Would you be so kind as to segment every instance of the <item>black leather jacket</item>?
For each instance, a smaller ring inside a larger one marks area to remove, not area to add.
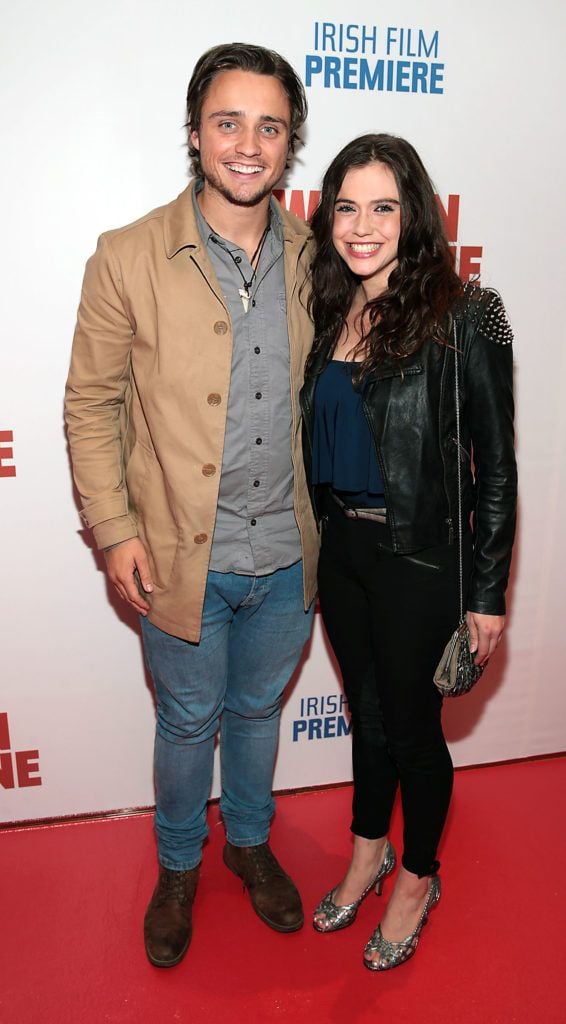
[[[517,478],[514,450],[512,334],[499,296],[493,291],[467,286],[464,297],[453,312],[459,357],[460,425],[463,523],[466,530],[473,511],[474,561],[466,608],[479,613],[503,614],[515,527]],[[428,341],[403,363],[403,368],[383,365],[364,387],[363,406],[374,440],[385,488],[388,519],[395,552],[405,554],[455,540],[457,533],[458,499],[454,349]],[[328,359],[328,352],[321,352],[306,380],[300,396],[307,478],[310,482],[316,377]],[[318,520],[316,492],[310,484],[311,498]]]

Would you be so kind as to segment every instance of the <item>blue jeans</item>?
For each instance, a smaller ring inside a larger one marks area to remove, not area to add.
[[[202,845],[207,835],[206,808],[212,781],[215,736],[220,726],[222,788],[220,806],[229,842],[237,846],[253,846],[267,841],[274,804],[271,791],[283,691],[297,665],[312,626],[312,606],[306,614],[303,608],[302,562],[263,577],[214,572],[208,573],[200,643],[192,643],[164,633],[143,617],[141,621],[146,660],[154,681],[157,699],[157,720],[155,749],[156,829],[160,864],[174,870],[189,870],[200,862]]]

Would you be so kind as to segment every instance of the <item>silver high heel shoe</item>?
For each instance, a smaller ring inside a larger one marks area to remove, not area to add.
[[[425,904],[419,920],[415,929],[406,939],[397,942],[386,940],[382,935],[380,925],[374,931],[364,950],[364,963],[367,968],[374,971],[385,971],[403,964],[413,956],[416,950],[421,930],[427,921],[430,910],[439,901],[441,892],[440,880],[437,875],[433,875],[429,887]],[[379,953],[380,960],[366,960],[367,954]]]
[[[333,898],[336,888],[327,893],[315,910],[313,924],[314,928],[320,932],[332,932],[346,927],[353,923],[360,905],[364,899],[375,886],[376,895],[381,895],[383,880],[394,870],[396,863],[396,856],[394,848],[388,840],[385,847],[384,858],[377,873],[358,899],[348,905],[340,906],[335,904]],[[318,923],[315,917],[320,914],[324,914],[323,923]]]

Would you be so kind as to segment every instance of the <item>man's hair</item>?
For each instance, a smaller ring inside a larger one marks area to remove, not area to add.
[[[216,46],[205,52],[196,63],[187,91],[187,111],[188,147],[192,173],[202,177],[202,170],[199,152],[191,143],[190,132],[200,129],[202,107],[211,83],[222,71],[239,70],[274,77],[281,83],[289,101],[291,118],[290,122],[289,151],[293,153],[298,137],[298,132],[306,119],[308,110],[306,97],[303,85],[297,74],[288,62],[276,52],[259,46],[241,43],[230,43]]]

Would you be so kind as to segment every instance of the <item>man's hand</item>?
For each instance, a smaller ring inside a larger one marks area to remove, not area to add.
[[[480,665],[485,664],[496,648],[500,641],[505,625],[505,616],[482,614],[468,611],[466,616],[470,637],[470,649],[472,653],[476,652],[475,664]]]
[[[122,542],[104,552],[108,576],[120,597],[126,601],[139,613],[145,616],[149,610],[150,606],[140,595],[134,577],[134,571],[137,570],[144,591],[150,594],[153,590],[153,585],[150,574],[148,561],[145,548],[137,536]]]

